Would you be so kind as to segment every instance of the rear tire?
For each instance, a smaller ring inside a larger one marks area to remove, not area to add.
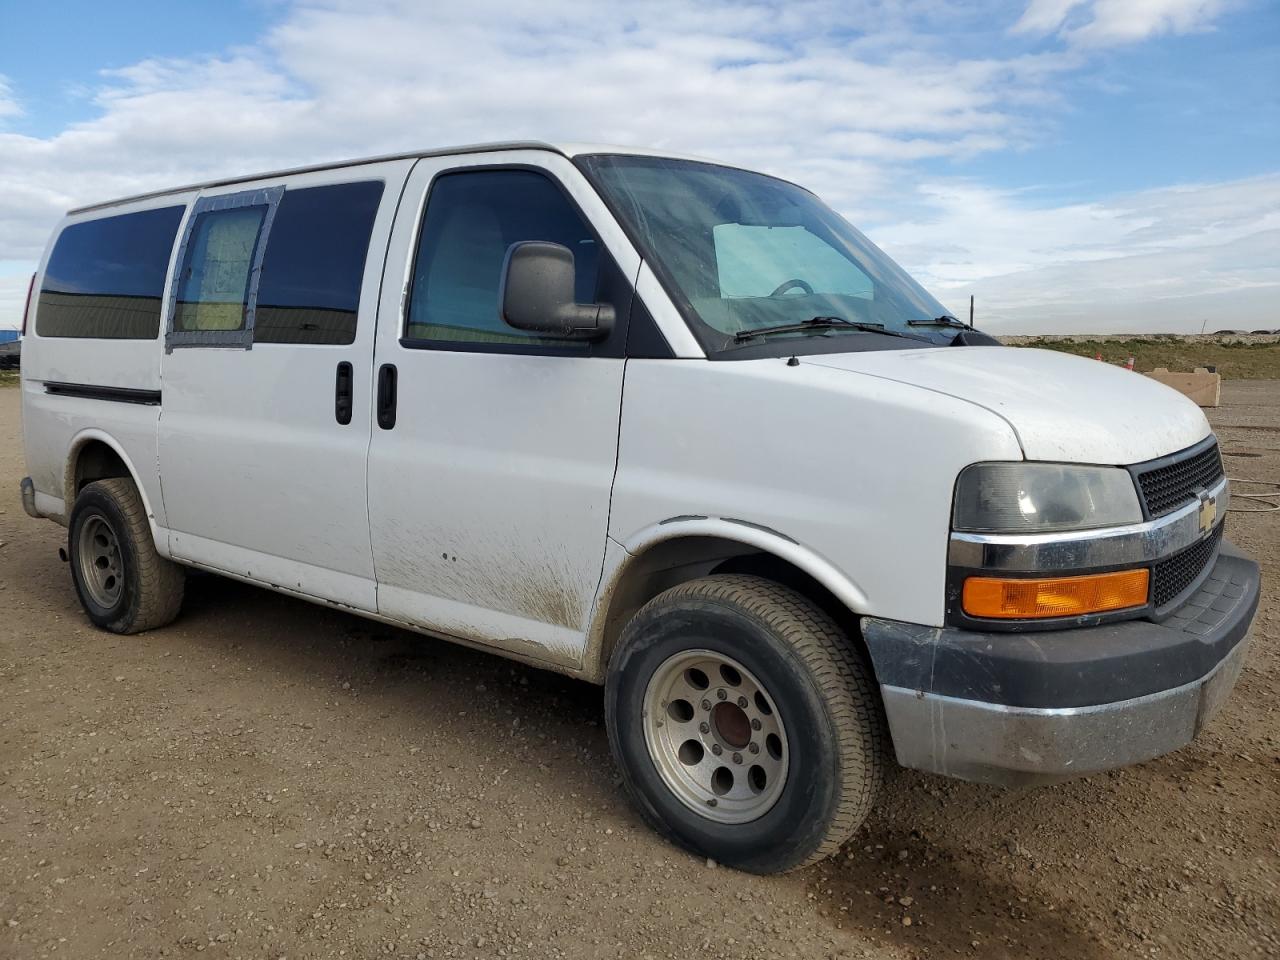
[[[642,815],[660,833],[693,852],[748,872],[771,873],[800,868],[831,855],[854,833],[871,810],[886,768],[884,725],[874,677],[831,618],[800,593],[763,578],[745,575],[715,575],[676,586],[647,603],[628,625],[611,660],[606,686],[606,718],[610,742],[627,788]]]
[[[183,600],[185,568],[160,556],[156,550],[146,512],[135,484],[128,478],[111,478],[87,484],[76,499],[69,523],[68,550],[74,585],[82,606],[94,624],[115,633],[130,634],[165,626],[177,617]]]

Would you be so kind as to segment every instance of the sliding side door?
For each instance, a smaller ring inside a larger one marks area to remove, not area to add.
[[[180,246],[167,323],[166,350],[162,363],[163,403],[159,429],[160,472],[173,556],[281,588],[370,611],[377,609],[364,473],[370,433],[371,368],[382,263],[396,207],[411,160],[306,174],[282,182],[233,186],[203,193],[191,211]]]

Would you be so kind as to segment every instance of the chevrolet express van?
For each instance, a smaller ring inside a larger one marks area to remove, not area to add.
[[[1189,743],[1237,681],[1259,595],[1259,569],[1223,536],[1229,493],[1216,440],[1199,408],[1160,384],[1111,366],[1050,352],[1007,348],[961,323],[866,238],[805,189],[770,176],[705,161],[610,148],[509,143],[339,163],[194,185],[71,211],[56,229],[32,286],[21,370],[28,513],[67,525],[71,579],[90,621],[117,634],[162,628],[179,614],[186,568],[212,572],[603,684],[608,735],[625,783],[643,817],[671,840],[729,865],[761,873],[795,868],[833,853],[869,813],[888,763],[1002,785],[1046,781],[1142,761]]]

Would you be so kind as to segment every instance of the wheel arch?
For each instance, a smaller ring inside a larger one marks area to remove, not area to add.
[[[605,679],[610,658],[627,623],[645,603],[670,587],[713,573],[731,572],[756,574],[796,590],[819,605],[839,624],[861,655],[866,656],[858,625],[859,617],[867,611],[867,598],[861,589],[826,559],[783,533],[764,526],[730,518],[682,516],[648,527],[623,543],[613,541],[618,560],[607,570],[595,604],[582,665],[583,678],[599,683]]]
[[[108,433],[98,428],[87,428],[76,435],[70,443],[64,474],[64,493],[65,515],[69,521],[78,494],[85,485],[94,481],[116,477],[130,479],[134,484],[142,501],[152,533],[159,548],[161,541],[153,507],[145,487],[140,481],[138,472],[132,460],[118,441]]]

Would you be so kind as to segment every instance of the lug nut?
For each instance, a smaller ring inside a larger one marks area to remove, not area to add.
[[[727,699],[727,692],[722,688],[718,689],[716,695],[718,700],[723,701]]]
[[[718,744],[713,744],[711,750],[712,748],[712,752],[715,756],[719,756],[723,753],[722,747]]]
[[[707,699],[703,699],[701,702],[701,706],[703,710],[708,711],[711,709],[711,702]]]
[[[754,742],[749,744],[748,750],[753,754],[758,754],[760,749],[758,744]]]
[[[739,707],[745,709],[748,705],[748,700],[744,697],[740,696],[737,701]]]
[[[761,721],[757,718],[753,718],[751,721],[751,726],[754,731],[759,731],[762,726]]]
[[[704,734],[709,733],[709,725],[705,722],[699,723],[699,728],[700,732]]]
[[[732,755],[732,759],[735,764],[742,764],[742,755],[736,752]]]

